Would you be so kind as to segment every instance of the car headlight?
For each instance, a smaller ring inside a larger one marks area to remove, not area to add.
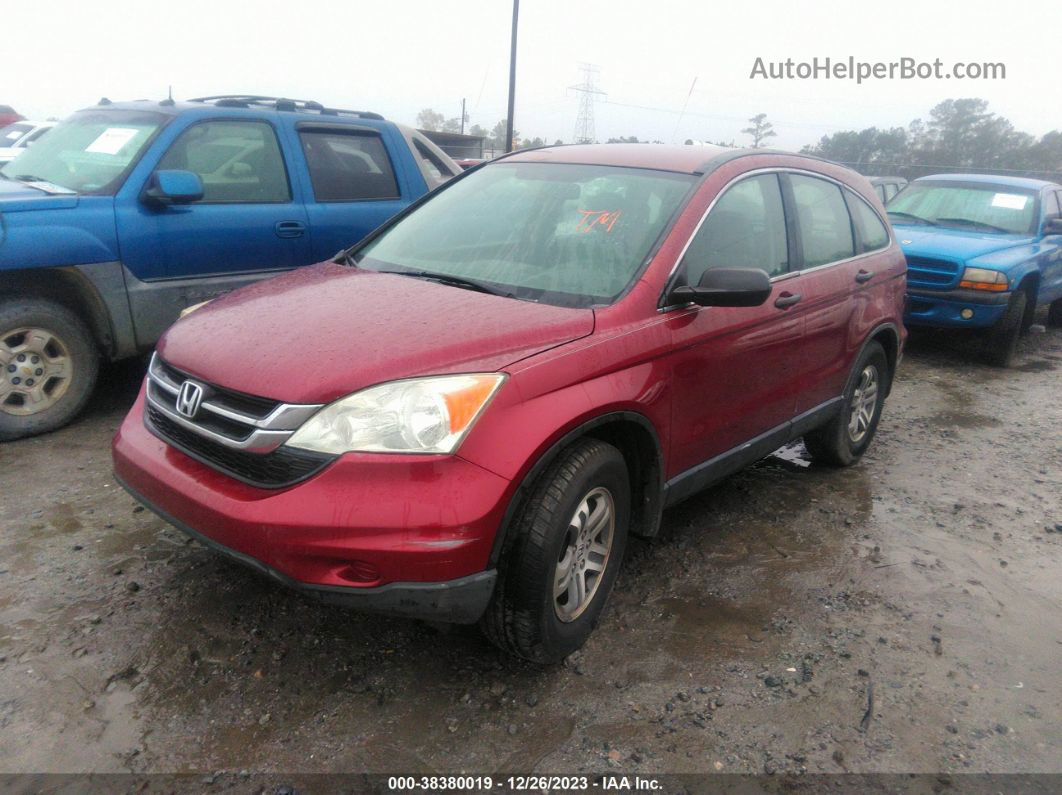
[[[503,373],[430,377],[392,382],[374,386],[340,399],[322,408],[287,440],[286,446],[333,454],[349,452],[418,453],[450,454],[455,451],[506,378]]]
[[[1008,288],[1008,283],[1006,275],[1000,271],[971,267],[965,267],[959,287],[997,292],[1005,292]]]

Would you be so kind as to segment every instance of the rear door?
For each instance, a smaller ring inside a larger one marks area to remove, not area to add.
[[[339,251],[356,243],[406,206],[413,196],[424,192],[424,186],[410,184],[411,168],[403,168],[392,155],[394,139],[402,139],[383,130],[346,124],[330,125],[313,122],[297,124],[297,136],[310,181],[311,199],[306,206],[312,230],[313,260],[319,261],[332,257]]]
[[[720,267],[762,268],[776,281],[773,293],[762,306],[741,308],[691,307],[675,310],[670,322],[674,349],[670,357],[674,390],[670,477],[685,472],[764,433],[787,425],[797,405],[793,384],[804,322],[790,288],[789,267],[791,255],[780,182],[777,173],[763,173],[745,177],[727,187],[703,220],[684,253],[676,275],[679,284],[697,284],[706,269]]]
[[[821,408],[841,396],[847,379],[854,346],[862,341],[852,339],[852,329],[860,316],[868,316],[877,291],[883,290],[887,274],[875,272],[873,252],[889,246],[889,236],[884,224],[869,204],[838,183],[822,175],[795,172],[786,174],[787,194],[796,222],[801,272],[794,282],[794,289],[801,294],[806,319],[805,338],[797,381],[798,415]]]

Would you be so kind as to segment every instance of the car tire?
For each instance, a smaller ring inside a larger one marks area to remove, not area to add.
[[[821,465],[843,467],[856,463],[866,451],[875,435],[892,376],[884,349],[878,342],[872,341],[865,346],[853,368],[843,394],[842,408],[834,418],[825,425],[805,435],[804,442],[813,462]]]
[[[72,311],[61,305],[42,299],[8,300],[0,304],[0,441],[9,441],[53,430],[66,424],[81,411],[95,387],[99,366],[99,354],[87,325]]]
[[[1062,298],[1050,303],[1047,315],[1047,325],[1053,327],[1062,327]]]
[[[1013,360],[1021,334],[1028,301],[1027,293],[1023,290],[1017,290],[1012,293],[1003,315],[997,323],[987,331],[983,345],[983,360],[992,366],[1004,368],[1010,366]]]
[[[502,554],[497,585],[480,627],[489,639],[505,651],[537,663],[557,663],[581,647],[597,623],[619,571],[625,551],[630,518],[630,485],[624,457],[614,446],[595,439],[584,439],[567,448],[540,476],[514,518]]]

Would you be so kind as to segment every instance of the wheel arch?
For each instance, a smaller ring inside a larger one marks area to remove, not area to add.
[[[885,394],[886,398],[890,393],[901,354],[900,333],[898,327],[891,322],[882,324],[874,328],[865,341],[858,354],[856,360],[860,357],[871,342],[876,342],[881,345],[885,352],[889,370],[889,376]]]
[[[0,271],[0,293],[17,299],[21,297],[53,301],[75,313],[90,329],[96,346],[103,355],[112,356],[115,352],[115,339],[107,307],[94,285],[75,267],[51,267]]]
[[[593,438],[613,445],[620,451],[626,462],[630,479],[632,503],[631,532],[644,537],[652,537],[658,534],[663,504],[664,464],[661,444],[655,428],[648,418],[634,411],[614,411],[603,414],[581,423],[552,443],[523,476],[507,507],[495,538],[490,559],[490,566],[497,565],[505,548],[508,532],[518,511],[522,508],[529,493],[540,476],[558,456],[573,444],[585,438]]]

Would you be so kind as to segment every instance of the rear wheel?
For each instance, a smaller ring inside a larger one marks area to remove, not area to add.
[[[1019,289],[1012,293],[1004,313],[1000,319],[988,332],[984,340],[983,357],[988,364],[998,367],[1008,367],[1012,363],[1021,333],[1028,302],[1027,292]]]
[[[98,354],[88,329],[78,316],[63,306],[40,298],[0,302],[0,441],[8,441],[52,430],[66,424],[82,409],[94,386],[98,371]]]
[[[492,601],[480,623],[489,640],[510,653],[540,663],[557,662],[581,647],[595,626],[614,583],[624,555],[629,524],[630,491],[625,460],[614,446],[589,438],[572,445],[543,474],[514,520],[499,569],[499,578]]]
[[[1047,318],[1047,325],[1054,327],[1062,327],[1062,298],[1050,303]]]
[[[805,446],[814,462],[831,466],[848,466],[857,462],[869,446],[876,431],[891,378],[887,358],[883,347],[877,342],[869,342],[854,366],[844,393],[842,409],[830,422],[805,436]]]

